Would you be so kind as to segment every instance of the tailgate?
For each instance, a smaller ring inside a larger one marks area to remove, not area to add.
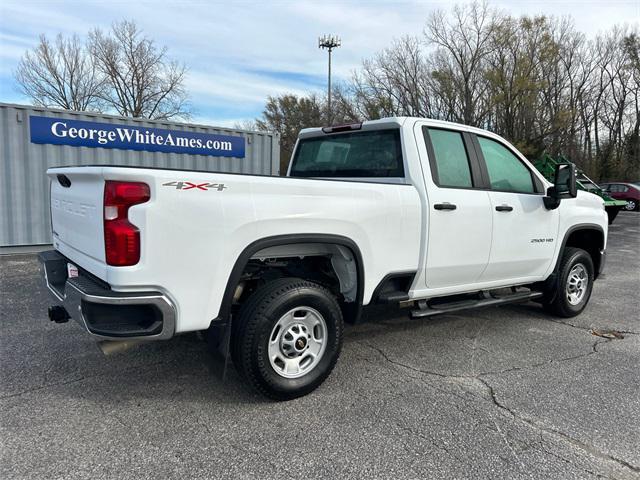
[[[64,168],[50,169],[47,173],[50,179],[51,189],[51,216],[54,247],[70,259],[76,261],[89,270],[98,275],[105,264],[105,257],[103,223],[103,207],[104,181],[101,167],[90,167],[74,168]]]

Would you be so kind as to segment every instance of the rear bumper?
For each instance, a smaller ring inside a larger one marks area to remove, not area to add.
[[[39,253],[39,259],[46,284],[55,299],[62,304],[70,316],[80,324],[95,338],[101,340],[161,340],[170,338],[174,335],[176,314],[175,307],[168,297],[162,293],[153,291],[131,292],[114,292],[109,286],[80,269],[78,277],[68,278],[67,269],[68,259],[54,250]]]

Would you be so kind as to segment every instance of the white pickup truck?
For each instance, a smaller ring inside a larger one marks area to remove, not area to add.
[[[391,118],[357,124],[302,130],[286,178],[163,169],[104,166],[50,168],[53,248],[40,256],[47,284],[61,305],[50,307],[49,318],[60,323],[74,317],[96,340],[114,342],[164,340],[188,331],[220,332],[221,351],[229,354],[237,369],[255,389],[274,399],[290,399],[313,391],[331,372],[342,348],[343,322],[359,322],[363,306],[376,303],[402,303],[416,317],[511,302],[538,301],[552,314],[568,317],[579,314],[588,303],[594,282],[604,267],[608,220],[600,197],[576,189],[574,167],[560,165],[553,186],[509,143],[491,132],[456,124],[417,118]]]

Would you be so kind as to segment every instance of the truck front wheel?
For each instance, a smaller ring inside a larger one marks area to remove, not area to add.
[[[278,400],[286,400],[305,395],[319,386],[331,372],[338,358],[342,344],[343,320],[340,307],[331,292],[317,284],[300,279],[286,278],[269,282],[254,292],[241,308],[237,318],[233,318],[232,359],[238,371],[256,390],[269,397]]]
[[[578,315],[586,306],[589,300],[593,286],[594,274],[594,269],[591,257],[585,250],[573,247],[567,247],[564,251],[560,262],[555,290],[547,293],[547,298],[543,302],[546,310],[555,315],[568,318]]]

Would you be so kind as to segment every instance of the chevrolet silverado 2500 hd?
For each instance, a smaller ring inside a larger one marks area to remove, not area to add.
[[[601,197],[576,189],[574,166],[559,165],[552,185],[509,143],[491,132],[452,123],[415,118],[391,118],[343,126],[302,130],[285,178],[163,169],[104,166],[50,168],[53,248],[40,256],[47,285],[61,304],[50,308],[50,319],[62,322],[73,316],[95,338],[102,341],[144,341],[168,339],[183,332],[221,330],[222,345],[241,374],[257,390],[275,399],[293,398],[311,392],[329,375],[341,351],[343,321],[357,322],[363,306],[375,303],[404,303],[416,318],[468,308],[536,300],[551,314],[567,317],[579,314],[588,303],[594,281],[603,269],[608,222]]]

